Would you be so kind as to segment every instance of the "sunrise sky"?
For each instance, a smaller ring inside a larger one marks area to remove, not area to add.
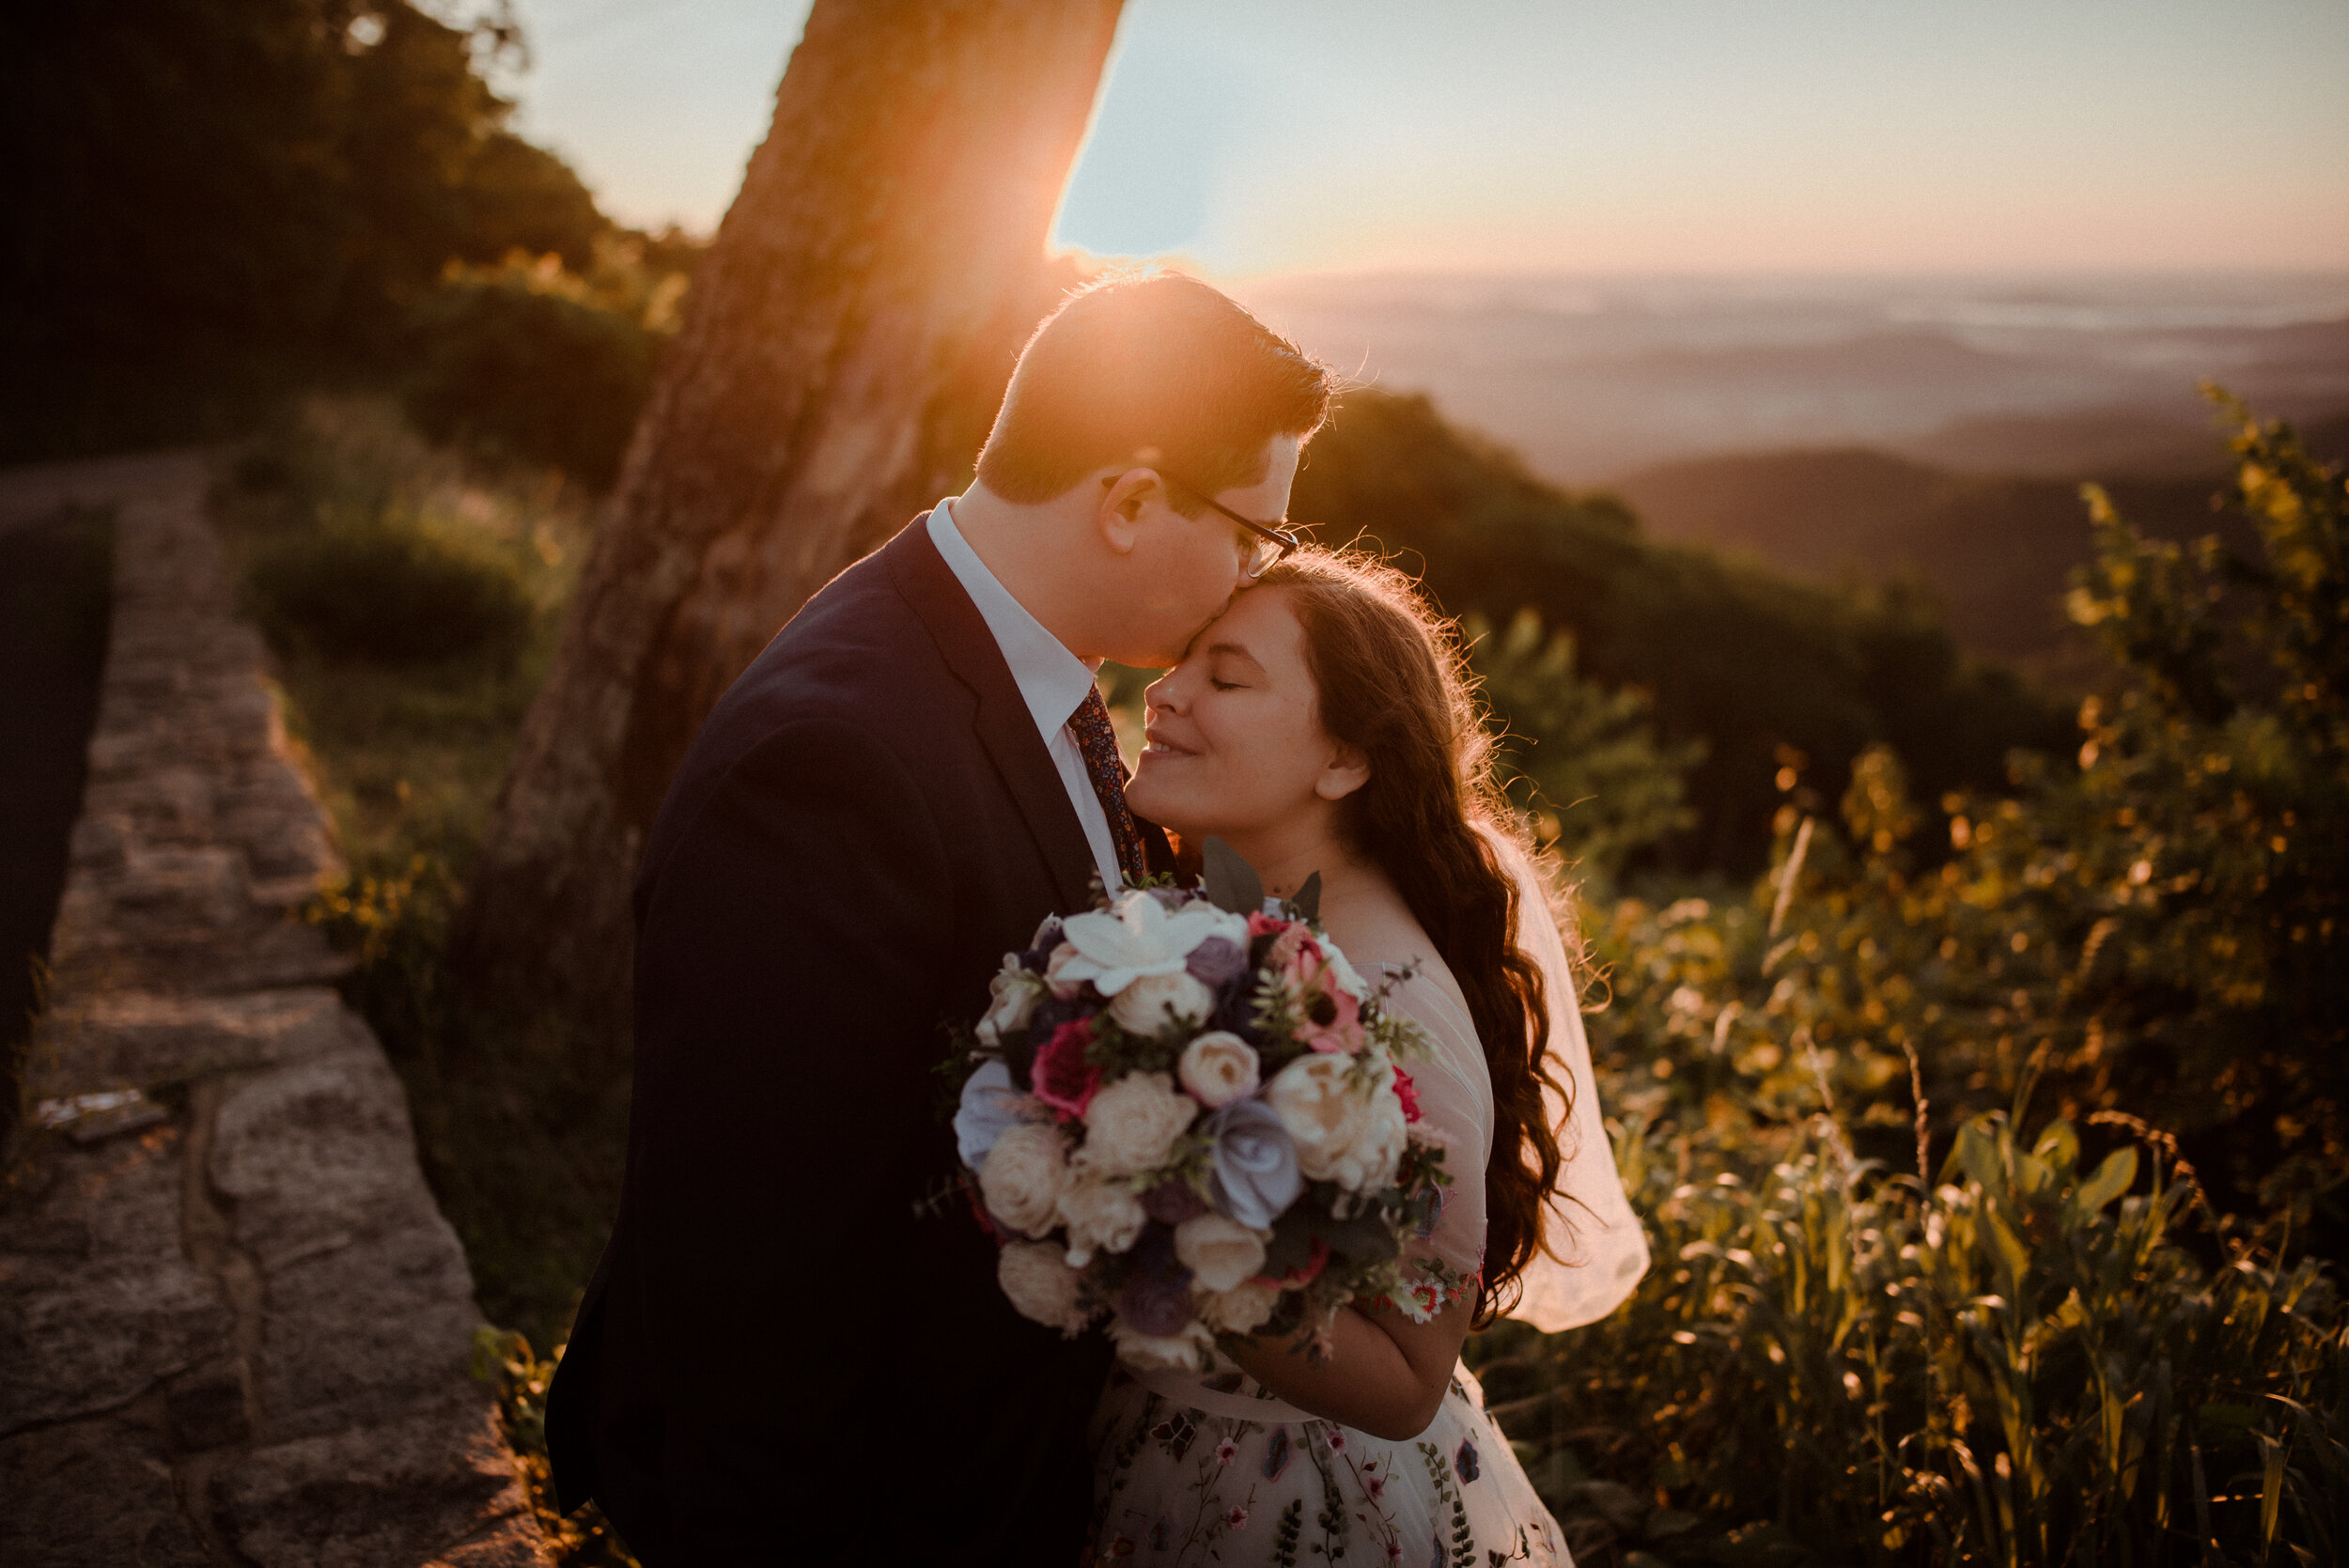
[[[2325,0],[1128,0],[1093,134],[1069,186],[1055,240],[1104,255],[1174,254],[1222,277],[1296,271],[1870,272],[2345,268],[2349,252],[2349,3]],[[807,10],[804,0],[519,0],[536,63],[506,85],[523,105],[521,128],[564,153],[623,221],[712,228],[732,197]]]

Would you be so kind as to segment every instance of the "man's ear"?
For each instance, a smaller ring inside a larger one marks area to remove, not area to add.
[[[1334,745],[1330,759],[1325,765],[1315,785],[1316,796],[1333,801],[1341,800],[1360,789],[1369,781],[1372,771],[1369,759],[1363,752],[1350,744],[1339,743]]]
[[[1096,526],[1112,551],[1121,555],[1130,553],[1139,538],[1142,515],[1152,499],[1163,493],[1164,485],[1155,471],[1146,467],[1133,467],[1104,480],[1103,495],[1096,515]]]

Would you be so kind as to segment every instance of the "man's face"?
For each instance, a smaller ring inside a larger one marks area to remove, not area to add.
[[[1197,518],[1186,517],[1173,506],[1163,485],[1152,493],[1132,558],[1130,581],[1138,586],[1122,608],[1130,616],[1127,651],[1112,655],[1122,662],[1162,668],[1175,663],[1197,632],[1224,610],[1233,594],[1247,583],[1243,572],[1259,536],[1209,507],[1201,507]],[[1221,490],[1211,498],[1238,516],[1278,526],[1285,516],[1301,450],[1298,436],[1283,434],[1268,442],[1264,478],[1257,483]]]

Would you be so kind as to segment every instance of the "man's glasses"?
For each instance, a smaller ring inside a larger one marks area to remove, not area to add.
[[[1190,493],[1215,511],[1253,536],[1252,550],[1242,568],[1244,576],[1251,581],[1258,579],[1275,564],[1299,549],[1302,542],[1297,533],[1285,528],[1259,522],[1245,517],[1221,505],[1201,489],[1169,473],[1161,467],[1157,470],[1163,478]]]

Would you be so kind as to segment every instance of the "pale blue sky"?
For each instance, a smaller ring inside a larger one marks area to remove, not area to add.
[[[2345,267],[2349,258],[2349,0],[1128,0],[1093,135],[1072,179],[1056,239],[1103,254],[1176,254],[1221,276],[1299,270],[1891,271]],[[802,0],[520,0],[537,64],[514,83],[525,130],[564,152],[619,217],[713,227],[769,120],[774,87],[808,9]]]

